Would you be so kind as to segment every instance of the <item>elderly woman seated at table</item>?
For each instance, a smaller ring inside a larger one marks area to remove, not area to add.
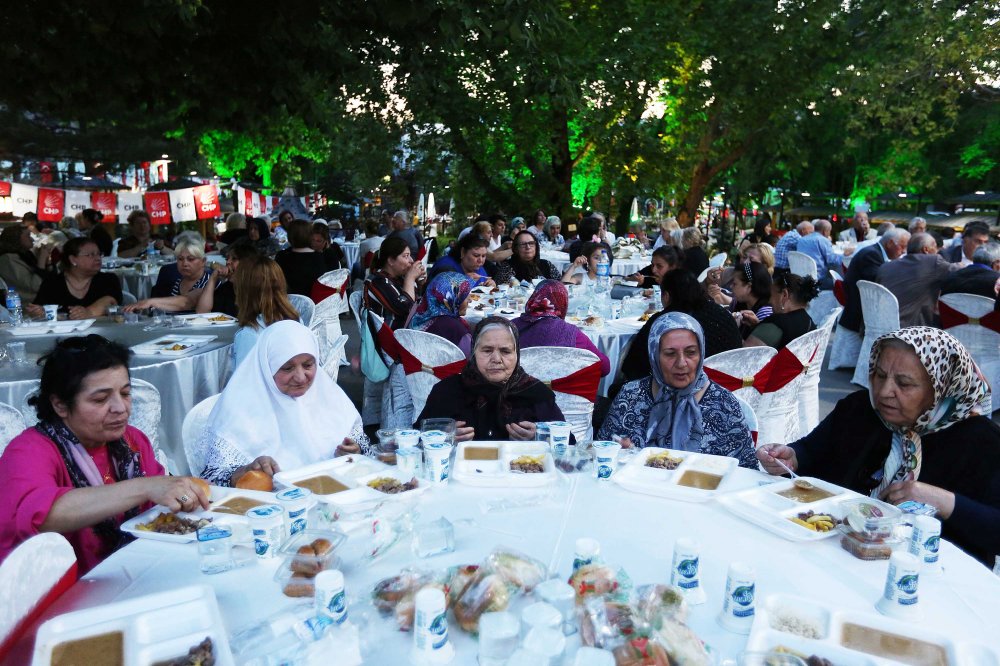
[[[981,404],[989,405],[989,388],[965,348],[950,334],[932,327],[909,327],[882,336],[875,341],[869,359],[870,389],[857,391],[840,400],[829,415],[810,434],[788,446],[765,445],[756,453],[770,474],[785,474],[778,460],[797,473],[819,478],[896,505],[909,500],[934,506],[942,523],[942,535],[990,566],[1000,549],[1000,428],[982,413]]]
[[[704,372],[705,344],[701,326],[691,316],[671,311],[656,320],[647,343],[652,376],[627,383],[615,399],[608,416],[599,432],[598,439],[607,440],[619,435],[623,447],[643,447],[652,446],[733,457],[739,460],[740,466],[757,469],[753,443],[739,403],[730,392],[711,381]]]
[[[29,315],[38,316],[43,309],[37,306],[56,304],[67,311],[70,319],[87,319],[105,315],[108,307],[122,303],[122,291],[118,276],[101,272],[102,256],[95,242],[85,237],[70,239],[64,246],[61,264],[63,271],[59,274],[51,274],[44,279],[34,300],[35,307],[29,308]]]
[[[610,361],[578,327],[564,320],[567,313],[569,296],[566,287],[557,280],[543,280],[536,288],[525,304],[525,312],[512,321],[518,330],[521,348],[546,346],[573,347],[591,351],[599,358],[601,365],[601,375],[606,376],[610,371]]]
[[[119,531],[119,525],[157,503],[175,511],[208,508],[208,488],[190,477],[166,477],[145,434],[128,424],[132,407],[127,348],[96,335],[61,340],[44,359],[38,395],[31,400],[40,422],[13,439],[0,458],[0,560],[19,544],[39,532],[60,532],[75,549],[81,571],[86,572],[133,538]]]
[[[565,244],[565,240],[560,232],[562,227],[561,220],[558,216],[549,216],[546,220],[544,227],[544,240],[550,243],[561,247]]]
[[[30,231],[23,225],[15,224],[4,229],[0,235],[0,280],[6,283],[8,289],[16,290],[25,304],[31,303],[35,298],[43,280],[50,272],[50,258],[55,245],[51,243],[44,243],[40,245],[37,252],[33,251],[33,241]]]
[[[439,274],[431,280],[422,299],[418,304],[409,325],[411,329],[423,331],[442,337],[458,346],[467,357],[470,353],[472,332],[468,324],[463,317],[468,306],[472,285],[471,280],[458,273],[449,272]]]
[[[745,341],[743,346],[770,346],[780,350],[793,340],[815,329],[815,325],[806,309],[809,302],[818,295],[817,283],[812,277],[795,275],[791,273],[780,273],[773,277],[771,301],[773,312],[767,319],[753,328]]]
[[[151,235],[152,226],[148,214],[142,210],[133,210],[127,218],[129,228],[128,235],[121,239],[118,246],[118,256],[124,258],[132,258],[144,255],[147,251],[150,242],[154,243],[154,249],[162,255],[173,255],[174,251],[160,238]]]
[[[270,227],[264,219],[260,218],[250,218],[247,222],[247,237],[254,246],[258,253],[273,258],[280,249],[280,242],[271,235]]]
[[[144,299],[125,308],[130,311],[151,308],[158,308],[169,312],[188,311],[194,310],[201,294],[210,280],[212,270],[206,268],[204,245],[200,238],[184,236],[175,245],[176,265],[179,276],[173,283],[169,296]]]
[[[565,420],[556,403],[554,393],[540,381],[528,375],[520,365],[520,351],[517,329],[503,317],[491,316],[480,321],[474,332],[472,354],[462,373],[443,379],[432,389],[418,421],[427,418],[451,418],[456,420],[456,441],[479,440],[532,440],[535,436],[535,423],[541,421]]]
[[[245,358],[250,355],[262,331],[276,322],[288,320],[298,321],[300,316],[288,298],[283,273],[275,261],[267,257],[251,256],[241,261],[233,282],[239,328],[234,336],[233,349],[235,365],[240,365]]]
[[[195,447],[195,457],[205,462],[200,476],[217,485],[236,485],[247,472],[257,472],[271,477],[282,468],[289,470],[349,453],[370,453],[359,412],[345,393],[318,365],[318,345],[312,332],[298,321],[282,321],[269,326],[261,335],[251,357],[237,368],[213,409]]]
[[[531,281],[539,278],[552,279],[560,279],[562,274],[552,263],[539,257],[539,243],[533,234],[528,231],[520,231],[514,237],[512,245],[513,253],[510,258],[496,265],[494,273],[497,284],[509,284],[514,282]]]

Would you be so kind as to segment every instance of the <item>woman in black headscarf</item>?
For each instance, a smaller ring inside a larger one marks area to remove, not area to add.
[[[491,316],[482,320],[475,329],[471,354],[467,365],[461,373],[442,380],[431,391],[418,421],[427,418],[452,418],[456,420],[456,441],[479,440],[483,441],[532,440],[535,436],[535,423],[542,421],[561,421],[565,418],[556,403],[554,393],[540,381],[527,374],[520,365],[520,352],[517,329],[503,317]]]

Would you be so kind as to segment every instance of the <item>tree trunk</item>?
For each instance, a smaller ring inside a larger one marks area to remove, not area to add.
[[[551,167],[552,184],[549,193],[547,204],[561,216],[569,213],[572,203],[572,176],[575,162],[570,153],[569,139],[568,114],[565,108],[561,106],[555,106],[552,110]]]

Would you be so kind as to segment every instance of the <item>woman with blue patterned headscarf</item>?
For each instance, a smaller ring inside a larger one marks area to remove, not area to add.
[[[418,304],[408,327],[411,329],[425,331],[447,339],[457,345],[468,356],[471,345],[471,329],[462,317],[466,310],[473,283],[464,274],[451,272],[437,274],[430,282],[422,299]]]
[[[606,440],[616,436],[621,437],[623,446],[651,446],[735,457],[743,467],[757,468],[753,443],[740,404],[730,392],[710,380],[703,371],[705,345],[703,332],[699,323],[687,314],[669,311],[656,320],[650,332],[648,347],[652,375],[626,384],[619,393],[598,435],[599,439]]]

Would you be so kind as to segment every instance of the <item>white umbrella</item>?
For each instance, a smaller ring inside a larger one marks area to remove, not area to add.
[[[426,209],[427,222],[431,221],[437,217],[433,192],[428,195]]]
[[[635,196],[632,201],[630,213],[629,218],[631,223],[638,223],[640,220],[638,204],[638,200]]]
[[[417,216],[420,223],[424,223],[425,203],[424,195],[422,192],[419,196],[417,211]]]

